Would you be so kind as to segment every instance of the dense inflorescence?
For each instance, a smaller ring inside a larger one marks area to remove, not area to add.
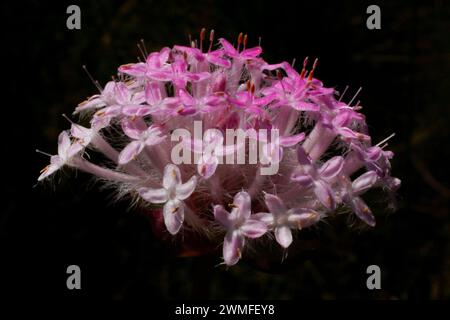
[[[390,176],[392,152],[384,150],[385,141],[373,146],[360,104],[344,103],[333,88],[326,88],[314,75],[317,59],[308,72],[308,58],[304,61],[302,70],[298,73],[290,63],[269,64],[261,58],[262,47],[247,48],[247,36],[239,35],[236,46],[220,38],[218,48],[213,50],[214,32],[210,33],[209,48],[203,48],[206,33],[202,30],[199,41],[193,41],[190,46],[175,46],[145,55],[145,61],[119,66],[119,78],[109,82],[99,92],[77,106],[74,113],[81,114],[91,121],[89,128],[73,122],[70,130],[60,133],[57,155],[51,156],[51,163],[41,171],[39,182],[65,166],[88,172],[113,184],[119,192],[138,200],[139,205],[161,213],[167,231],[175,236],[184,228],[215,237],[224,236],[223,257],[226,265],[233,265],[240,259],[247,239],[255,239],[272,232],[281,247],[288,248],[293,240],[293,231],[312,226],[341,208],[347,208],[371,227],[375,225],[375,217],[360,195],[377,186],[391,194],[400,186],[400,180]],[[191,151],[198,161],[173,164],[173,153],[181,145],[184,152]],[[224,139],[227,131],[240,129],[247,134],[245,141]],[[100,165],[90,162],[86,154],[97,151],[109,160]],[[173,136],[178,129],[194,134],[195,123],[201,123],[201,139],[185,135]],[[256,141],[262,148],[260,162],[251,160],[251,144]],[[236,156],[240,151],[244,162],[224,163],[223,157]],[[277,163],[277,170],[272,174],[262,173],[272,163]]]

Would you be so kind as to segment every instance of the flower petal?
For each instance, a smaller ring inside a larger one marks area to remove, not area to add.
[[[233,205],[236,207],[232,210],[232,218],[235,219],[243,219],[245,220],[249,218],[251,214],[251,198],[250,196],[247,192],[244,191],[237,193],[234,197]]]
[[[269,210],[274,216],[279,217],[285,214],[287,210],[287,209],[282,200],[277,196],[267,193],[265,195],[265,202]]]
[[[206,179],[210,178],[215,172],[217,168],[219,162],[217,157],[215,156],[211,156],[206,159],[203,155],[200,160],[198,164],[198,171],[199,175],[200,175]]]
[[[135,158],[136,156],[140,154],[144,147],[145,146],[143,142],[139,141],[133,141],[127,145],[120,153],[118,159],[119,164],[123,165],[129,162]]]
[[[222,205],[215,205],[213,211],[214,209],[214,216],[216,220],[226,228],[228,229],[231,225],[230,216],[229,212],[226,211]]]
[[[318,199],[327,209],[334,210],[335,208],[335,202],[332,190],[331,189],[326,182],[319,180],[318,180],[314,182],[314,192]]]
[[[182,201],[176,200],[170,200],[164,205],[163,212],[164,220],[167,230],[173,235],[177,234],[181,227],[183,223],[184,219],[184,205]]]
[[[375,218],[372,213],[370,209],[364,201],[359,197],[356,197],[352,199],[352,208],[355,214],[362,220],[370,226],[374,227],[376,223]]]
[[[293,208],[288,211],[288,222],[291,227],[301,229],[309,227],[314,224],[318,222],[320,219],[320,214],[317,212],[313,210],[305,208]]]
[[[288,248],[291,243],[292,243],[293,239],[291,230],[288,226],[282,225],[283,226],[276,227],[275,230],[275,237],[278,243],[284,248]]]
[[[244,246],[245,242],[245,238],[236,231],[228,232],[225,237],[223,247],[223,256],[225,263],[229,266],[235,265],[238,262],[242,255],[242,250]]]
[[[187,182],[183,184],[179,184],[176,188],[176,195],[177,199],[184,200],[188,198],[194,191],[196,187],[197,182],[197,178],[196,176],[192,176]]]
[[[378,176],[376,172],[374,171],[368,171],[360,176],[352,182],[352,186],[353,192],[355,195],[359,195],[365,192],[375,185],[378,180]]]
[[[164,203],[168,201],[168,194],[166,189],[162,188],[158,189],[148,188],[140,188],[138,191],[141,197],[147,201],[151,203],[158,204]]]
[[[321,178],[328,180],[332,179],[340,173],[343,167],[344,161],[343,157],[339,156],[337,156],[332,158],[322,165],[318,171],[319,175],[321,175]]]
[[[240,228],[242,234],[249,238],[256,238],[260,237],[266,233],[267,231],[267,225],[264,223],[260,221],[251,219],[248,219]]]
[[[163,187],[167,189],[179,186],[181,183],[181,176],[180,171],[178,167],[172,164],[167,164],[164,170],[163,183]]]

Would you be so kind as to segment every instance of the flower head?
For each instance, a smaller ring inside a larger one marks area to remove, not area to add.
[[[270,64],[263,59],[261,45],[250,47],[247,35],[240,34],[234,43],[220,37],[217,47],[212,30],[208,40],[204,28],[198,40],[146,54],[141,61],[120,66],[118,79],[108,82],[103,89],[94,80],[100,91],[77,106],[74,113],[83,113],[90,121],[90,126],[73,123],[70,132],[62,132],[59,137],[58,154],[51,157],[51,163],[41,172],[39,182],[66,165],[92,174],[117,186],[121,195],[128,193],[141,209],[162,212],[165,228],[176,238],[182,229],[194,230],[216,243],[223,243],[223,257],[226,265],[235,265],[244,254],[253,254],[246,247],[273,232],[277,243],[285,250],[291,250],[294,234],[340,212],[351,211],[368,225],[374,226],[376,215],[362,199],[363,194],[379,187],[392,195],[400,185],[400,180],[391,176],[391,164],[394,154],[386,149],[386,140],[374,145],[359,104],[345,103],[334,88],[328,87],[314,75],[318,65],[317,58],[311,66],[307,57],[298,71],[288,62]],[[100,165],[89,161],[100,157],[88,157],[92,153],[101,153],[110,161]],[[276,169],[267,174],[267,164],[276,163]],[[182,161],[174,160],[177,149]],[[202,123],[197,131],[196,122]]]

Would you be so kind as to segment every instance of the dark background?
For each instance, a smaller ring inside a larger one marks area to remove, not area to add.
[[[398,1],[374,2],[382,8],[382,30],[366,29],[366,7],[373,2],[262,1],[109,1],[69,2],[50,1],[2,2],[3,49],[9,56],[3,63],[3,108],[2,126],[5,131],[3,145],[2,192],[3,202],[0,219],[0,286],[9,296],[33,294],[34,298],[86,297],[92,299],[180,299],[203,298],[235,299],[244,298],[280,299],[320,298],[417,299],[448,299],[450,295],[450,259],[449,174],[450,6],[447,1]],[[196,36],[202,27],[215,29],[217,36],[234,40],[240,31],[248,33],[250,45],[255,45],[261,35],[265,59],[271,63],[297,58],[297,68],[305,56],[321,58],[316,76],[340,91],[348,84],[352,94],[362,85],[360,97],[374,142],[383,139],[394,131],[397,135],[389,144],[396,155],[392,162],[394,175],[402,179],[402,186],[398,193],[398,211],[390,214],[378,197],[373,197],[371,204],[378,221],[377,228],[348,228],[346,219],[337,219],[310,235],[320,240],[320,249],[311,256],[292,255],[283,263],[261,270],[254,261],[243,261],[229,270],[217,265],[220,261],[220,253],[194,258],[178,258],[152,235],[148,218],[127,209],[127,203],[113,204],[107,190],[101,190],[83,173],[66,173],[52,183],[35,185],[39,170],[47,164],[47,157],[34,153],[35,147],[54,154],[58,133],[70,125],[59,115],[70,114],[76,104],[96,91],[81,67],[84,63],[103,85],[121,64],[135,61],[138,51],[135,45],[142,37],[151,51],[176,44],[187,44],[188,33]],[[66,290],[66,266],[78,264],[82,271],[82,291]],[[380,265],[382,273],[382,290],[369,291],[366,287],[366,267],[372,264]],[[66,8],[70,3],[81,6],[81,30],[68,30]]]

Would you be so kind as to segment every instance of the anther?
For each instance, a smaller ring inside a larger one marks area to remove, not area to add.
[[[203,42],[205,38],[206,29],[204,28],[202,28],[200,32],[200,51],[202,51],[203,46]]]
[[[306,72],[306,67],[308,62],[308,58],[307,56],[304,60],[303,65],[303,67],[300,75],[301,79],[304,79]]]
[[[313,78],[313,74],[316,68],[318,63],[318,59],[316,58],[313,64],[313,66],[309,74],[308,78],[308,82],[311,82]]]
[[[240,50],[240,46],[242,42],[243,38],[243,33],[241,32],[238,37],[237,42],[237,48],[238,52]]]
[[[214,32],[213,28],[210,32],[210,34],[209,39],[210,43],[208,51],[209,52],[211,51],[214,39]]]
[[[248,38],[246,33],[243,39],[243,50],[245,50],[246,49]]]

